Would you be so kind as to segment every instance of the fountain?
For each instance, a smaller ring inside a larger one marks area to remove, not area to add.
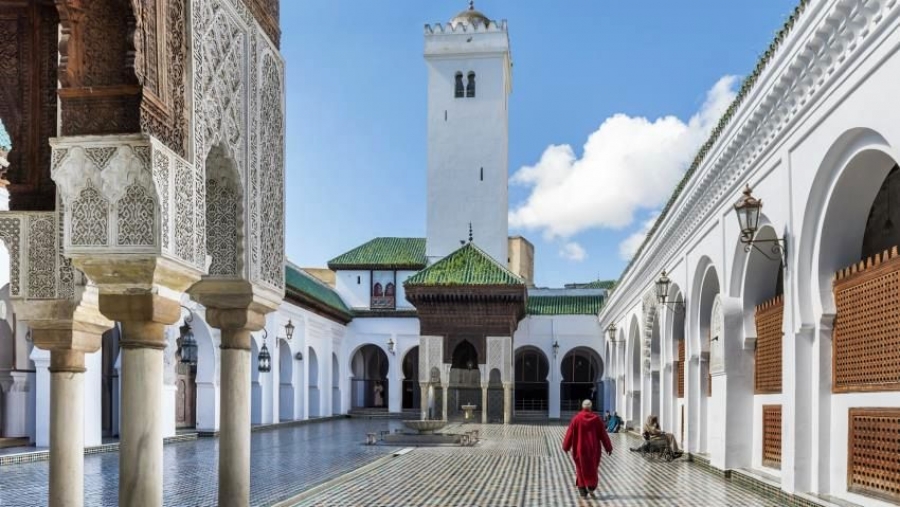
[[[467,446],[474,445],[477,441],[477,433],[474,439],[469,431],[465,434],[434,433],[447,425],[447,421],[440,419],[434,419],[434,391],[433,386],[429,386],[427,396],[427,415],[420,420],[406,420],[402,421],[407,428],[416,432],[396,433],[382,436],[384,444],[400,445],[423,446],[458,445]]]

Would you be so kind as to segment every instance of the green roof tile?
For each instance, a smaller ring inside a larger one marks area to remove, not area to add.
[[[526,312],[529,315],[596,315],[601,307],[605,297],[601,295],[585,295],[573,296],[570,295],[566,296],[528,296]]]
[[[405,286],[425,285],[431,286],[524,285],[524,280],[518,277],[472,243],[467,244],[406,280]]]
[[[334,310],[348,318],[348,321],[352,316],[351,311],[336,292],[330,287],[316,279],[302,270],[286,264],[285,269],[286,286],[289,292],[293,291],[306,296]]]
[[[427,264],[425,253],[425,238],[409,238],[381,237],[376,238],[329,261],[328,265],[331,270],[366,269],[401,269],[418,270],[424,268]]]

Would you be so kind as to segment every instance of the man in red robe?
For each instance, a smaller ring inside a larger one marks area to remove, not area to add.
[[[601,444],[609,456],[613,450],[612,445],[601,418],[591,411],[592,403],[589,399],[582,402],[582,409],[571,421],[563,442],[563,450],[568,453],[571,449],[576,471],[576,484],[582,497],[587,497],[589,491],[593,498],[598,483],[598,472],[601,456]]]

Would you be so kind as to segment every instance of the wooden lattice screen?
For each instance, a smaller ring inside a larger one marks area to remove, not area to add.
[[[855,493],[882,498],[891,502],[900,502],[900,409],[859,408],[850,410],[849,415],[848,471],[848,490]]]
[[[781,469],[781,419],[782,409],[781,405],[765,405],[762,407],[763,419],[763,450],[762,461],[763,465],[767,467]]]
[[[833,351],[833,392],[885,391],[900,390],[900,256],[895,246],[891,251],[875,256],[836,273],[833,286],[837,312],[835,318],[832,343]]]
[[[755,362],[755,394],[773,394],[782,392],[782,342],[783,334],[782,329],[784,309],[784,296],[779,296],[756,307],[755,317],[757,336]]]
[[[685,394],[685,340],[678,340],[678,359],[676,363],[677,385],[677,398],[684,398]]]

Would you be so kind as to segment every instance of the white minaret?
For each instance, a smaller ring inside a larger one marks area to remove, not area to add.
[[[470,223],[475,244],[493,257],[503,266],[507,265],[508,231],[508,97],[511,92],[511,56],[506,22],[492,22],[477,10],[470,1],[469,9],[460,13],[446,25],[425,26],[425,57],[428,69],[428,150],[427,255],[431,263],[459,248],[462,241],[468,241]]]

